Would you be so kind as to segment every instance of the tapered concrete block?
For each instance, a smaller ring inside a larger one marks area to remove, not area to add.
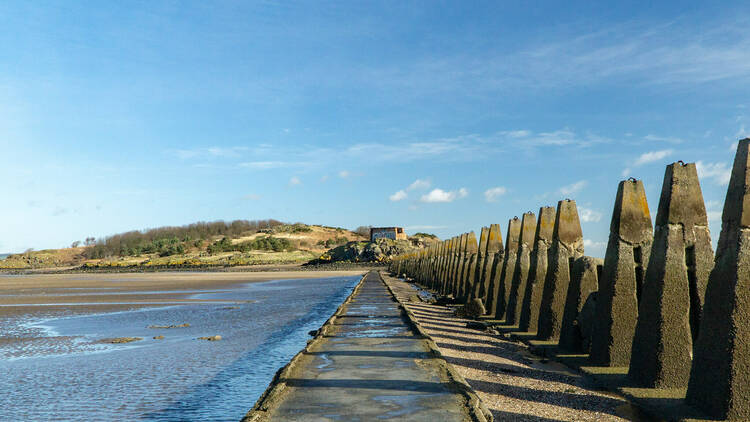
[[[494,275],[500,273],[505,259],[505,250],[504,252],[501,230],[499,224],[492,224],[489,229],[486,261],[484,265],[484,279],[483,288],[480,288],[480,296],[484,301],[485,307],[488,313],[493,312],[498,290],[497,277]]]
[[[468,241],[468,234],[465,233],[460,235],[459,240],[459,248],[455,271],[454,279],[452,285],[452,293],[455,298],[459,298],[459,291],[462,284],[463,283],[464,267],[466,264],[466,252]]]
[[[590,360],[592,364],[604,366],[628,366],[630,361],[632,342],[638,315],[638,303],[650,254],[653,237],[652,223],[643,183],[632,178],[619,184],[610,226],[610,233],[595,307],[596,317],[594,323],[591,344]]]
[[[463,303],[467,302],[470,290],[473,286],[473,283],[476,270],[476,257],[478,250],[477,240],[474,232],[473,231],[466,234],[466,242],[465,247],[461,281],[459,285],[459,291],[457,297]]]
[[[591,295],[599,290],[599,276],[603,267],[603,259],[584,256],[573,261],[570,282],[568,286],[559,341],[559,349],[571,353],[588,353],[588,348],[584,346],[590,344],[590,337],[586,337],[586,330],[582,328],[580,315],[584,305]]]
[[[706,293],[704,310],[694,355],[686,399],[687,403],[703,410],[718,419],[741,420],[750,420],[750,137],[739,142],[723,210],[722,229],[718,244],[715,265],[710,275]]]
[[[475,276],[472,288],[470,292],[470,299],[479,298],[481,301],[480,291],[484,283],[484,266],[487,254],[487,245],[488,241],[489,227],[482,227],[480,234],[480,238],[478,247],[476,263]],[[485,303],[482,301],[483,307]]]
[[[537,340],[558,340],[559,338],[567,293],[567,289],[570,282],[570,260],[578,258],[584,255],[583,238],[575,200],[564,200],[558,202],[552,245],[549,252],[549,263],[547,271],[540,310],[537,334]]]
[[[540,307],[542,299],[542,294],[545,281],[548,263],[548,252],[552,242],[556,213],[555,207],[541,207],[539,211],[539,218],[537,222],[533,248],[530,257],[530,268],[521,308],[519,320],[519,331],[524,332],[536,332]]]
[[[522,219],[515,265],[511,282],[505,318],[506,325],[512,325],[517,323],[520,314],[523,301],[523,295],[526,289],[531,260],[530,256],[533,248],[537,222],[535,214],[531,212],[523,213]]]
[[[634,336],[629,371],[629,377],[640,386],[653,388],[686,387],[688,382],[694,341],[699,331],[703,301],[709,274],[713,266],[713,253],[705,207],[695,164],[685,164],[680,162],[667,166],[655,226],[654,239],[639,306],[639,313]]]
[[[503,318],[507,304],[507,297],[509,292],[512,275],[515,265],[516,260],[521,227],[521,220],[517,217],[509,220],[506,239],[505,258],[501,271],[496,271],[494,303],[494,309],[487,310],[491,316],[497,319]]]

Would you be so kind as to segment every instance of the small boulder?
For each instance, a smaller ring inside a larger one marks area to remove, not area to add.
[[[209,336],[199,337],[198,339],[202,340],[213,341],[217,341],[222,339],[223,338],[219,335],[214,335],[216,336]]]
[[[469,301],[465,306],[464,313],[469,318],[475,319],[485,314],[485,308],[481,299],[479,298],[474,298]]]

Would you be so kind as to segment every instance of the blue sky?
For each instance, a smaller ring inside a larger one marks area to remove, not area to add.
[[[698,162],[714,240],[718,238],[721,210],[734,151],[731,144],[750,134],[750,6],[743,2],[723,2],[719,8],[706,2],[534,2],[264,2],[10,2],[0,2],[0,234],[0,253],[65,246],[75,240],[130,230],[205,220],[270,218],[353,228],[360,225],[396,225],[445,237],[499,222],[505,231],[509,218],[568,197],[578,200],[588,255],[603,256],[617,183],[630,175],[644,180],[654,215],[666,164],[676,161]]]

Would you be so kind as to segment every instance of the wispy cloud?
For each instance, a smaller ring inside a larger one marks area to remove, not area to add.
[[[485,200],[488,202],[497,202],[500,196],[504,195],[507,191],[506,187],[498,186],[499,187],[494,187],[486,190],[484,193]]]
[[[351,173],[350,172],[346,170],[343,170],[338,173],[339,178],[345,179],[350,177],[351,175]]]
[[[420,190],[427,189],[431,186],[431,182],[429,180],[423,179],[417,179],[405,189],[409,191],[414,190]]]
[[[211,146],[213,147],[190,149],[183,149],[171,150],[177,157],[181,159],[221,157],[239,157],[244,152],[248,151],[248,147],[241,146],[231,147],[227,147]]]
[[[644,137],[645,141],[659,142],[663,142],[675,144],[679,144],[684,142],[685,141],[680,138],[674,137],[665,137],[649,134]]]
[[[282,161],[254,161],[250,162],[244,162],[239,164],[240,167],[253,169],[260,170],[274,169],[281,168],[286,168],[294,166],[294,163]]]
[[[290,178],[289,183],[288,181],[289,186],[297,186],[302,184],[302,182],[300,178],[296,176],[294,176]]]
[[[436,188],[421,197],[421,201],[427,203],[443,203],[452,202],[458,199],[468,196],[468,190],[465,188],[461,188],[456,191],[445,191],[441,189]]]
[[[405,230],[437,230],[449,228],[449,226],[433,225],[411,225],[413,226],[409,226],[405,227]]]
[[[586,180],[582,180],[572,184],[564,186],[559,189],[559,193],[563,195],[571,195],[576,193],[580,191],[588,184]]]
[[[639,166],[657,161],[662,160],[673,153],[674,150],[668,149],[666,150],[652,151],[641,154],[635,161],[632,166]]]
[[[404,190],[400,190],[389,196],[389,200],[395,202],[407,199],[408,195],[407,194]]]
[[[242,197],[242,199],[246,200],[257,201],[261,199],[261,196],[256,194],[247,194]]]
[[[702,161],[698,161],[695,163],[698,174],[701,179],[711,179],[717,184],[723,186],[729,183],[731,175],[731,169],[727,163],[723,162],[709,163],[705,163]]]

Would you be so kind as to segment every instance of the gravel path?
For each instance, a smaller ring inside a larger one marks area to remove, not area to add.
[[[633,415],[633,410],[624,399],[606,392],[598,391],[580,376],[561,364],[540,359],[530,353],[525,345],[500,339],[497,335],[466,328],[467,320],[455,317],[451,308],[404,300],[405,305],[414,313],[422,326],[438,345],[446,360],[453,365],[473,388],[493,414],[496,421],[615,421],[642,420],[641,416]],[[390,278],[389,282],[404,283]]]

